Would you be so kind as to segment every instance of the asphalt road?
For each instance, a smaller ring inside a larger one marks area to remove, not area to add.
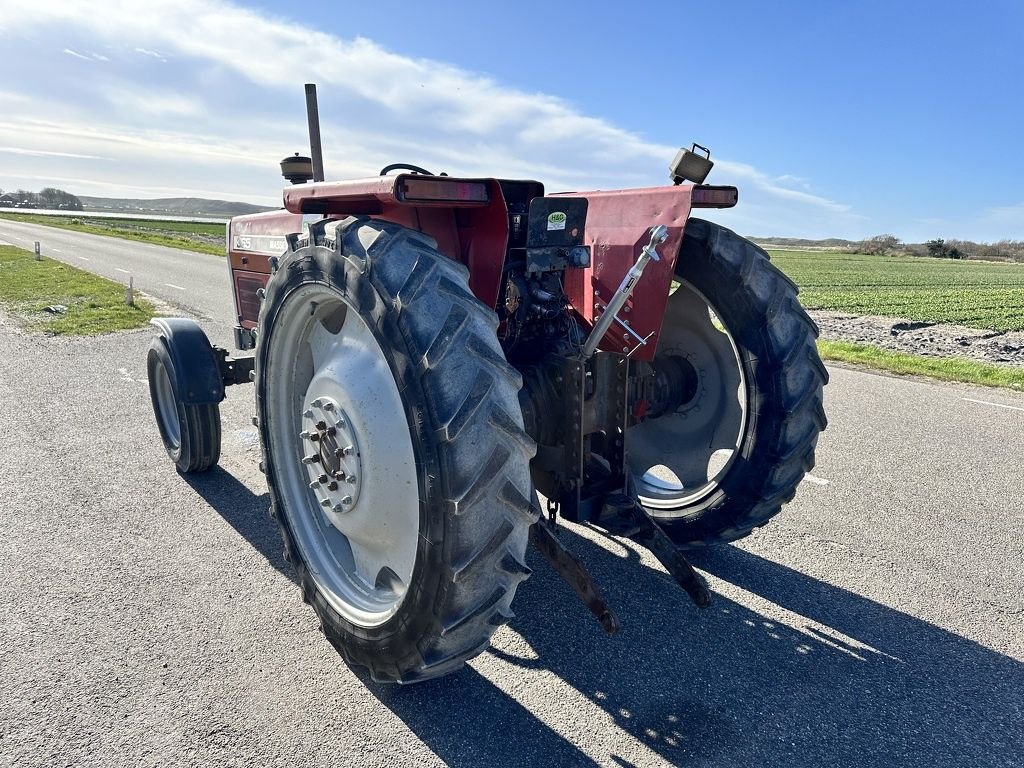
[[[148,331],[75,340],[26,335],[0,315],[0,742],[0,766],[260,765],[649,766],[1018,766],[1024,763],[1024,509],[1024,396],[1009,392],[894,378],[834,367],[826,398],[831,424],[819,443],[818,466],[780,517],[746,542],[694,557],[716,594],[710,610],[696,610],[645,550],[568,525],[562,537],[592,569],[623,621],[622,633],[609,639],[533,552],[534,576],[519,590],[514,621],[496,634],[493,647],[456,676],[412,688],[379,687],[345,666],[325,641],[282,556],[258,463],[251,390],[235,387],[222,407],[225,440],[221,467],[193,480],[177,475],[159,443],[143,377]],[[44,247],[96,271],[118,263],[148,288],[171,271],[214,338],[228,338],[231,308],[223,260],[46,229]],[[15,233],[0,221],[0,239]]]

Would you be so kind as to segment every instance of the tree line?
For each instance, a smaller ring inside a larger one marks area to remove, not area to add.
[[[993,243],[978,243],[967,240],[938,238],[917,244],[903,243],[893,234],[882,234],[851,244],[853,251],[874,255],[901,255],[928,256],[936,258],[997,260],[1010,261],[1024,261],[1024,240],[1003,240]]]
[[[83,206],[79,198],[71,193],[56,188],[48,187],[37,192],[33,192],[21,189],[5,191],[0,188],[0,207],[5,207],[66,210],[81,211]]]

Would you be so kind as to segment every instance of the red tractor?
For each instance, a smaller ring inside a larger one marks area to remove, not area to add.
[[[814,462],[815,443],[826,424],[821,398],[827,375],[816,350],[817,328],[798,303],[796,286],[752,242],[690,213],[698,208],[729,208],[737,203],[737,188],[705,185],[710,153],[682,149],[670,167],[671,187],[547,195],[538,181],[440,176],[411,165],[387,166],[376,178],[324,183],[313,94],[310,106],[313,157],[285,159],[284,210],[233,218],[228,226],[228,260],[237,316],[236,346],[255,356],[231,358],[188,319],[161,319],[147,360],[151,394],[161,438],[181,473],[200,472],[217,463],[220,451],[219,405],[226,386],[254,381],[263,468],[285,549],[326,636],[350,664],[365,666],[376,681],[412,682],[447,674],[486,648],[496,627],[511,619],[514,591],[530,573],[524,553],[531,538],[611,633],[619,624],[581,564],[553,535],[558,516],[645,542],[700,606],[710,601],[707,589],[681,551],[740,539],[778,513]]]

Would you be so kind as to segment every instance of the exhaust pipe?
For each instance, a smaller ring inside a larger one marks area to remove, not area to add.
[[[325,181],[324,175],[320,129],[316,89],[316,85],[308,82],[305,87],[306,106],[313,175],[313,182]]]

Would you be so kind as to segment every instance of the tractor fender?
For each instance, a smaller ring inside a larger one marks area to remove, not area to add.
[[[168,351],[172,367],[172,381],[178,397],[184,405],[206,405],[220,403],[225,398],[225,389],[219,364],[214,349],[205,333],[196,322],[185,318],[154,318],[149,323],[155,326]]]

